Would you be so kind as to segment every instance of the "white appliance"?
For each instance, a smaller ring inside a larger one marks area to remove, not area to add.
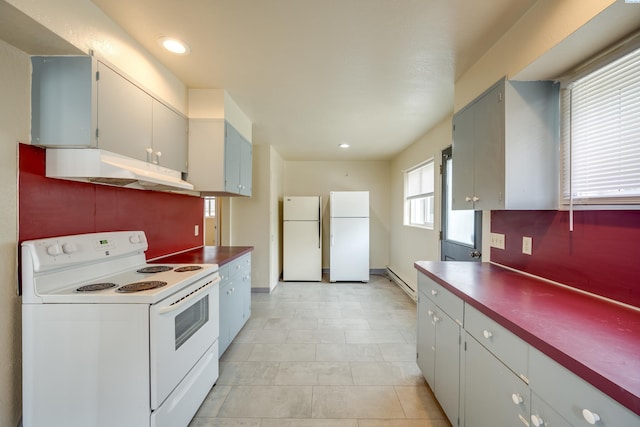
[[[356,281],[369,282],[369,277],[369,191],[342,191],[330,193],[330,281]]]
[[[283,281],[322,281],[322,210],[321,196],[303,196],[291,197],[284,197],[283,206]]]
[[[187,426],[218,377],[219,293],[218,265],[213,264],[187,264],[173,265],[147,264],[144,253],[148,245],[143,231],[124,231],[87,234],[27,241],[22,243],[23,417],[24,427],[119,426],[179,427]]]

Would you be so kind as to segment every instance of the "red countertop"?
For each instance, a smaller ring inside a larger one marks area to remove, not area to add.
[[[415,268],[446,288],[525,341],[640,416],[640,310],[568,288],[541,280],[495,265],[486,263],[419,261],[414,264]]]
[[[155,259],[150,261],[151,263],[192,264],[200,264],[204,263],[215,264],[222,266],[245,254],[253,251],[253,247],[237,246],[204,246],[199,248],[194,249],[184,252]]]

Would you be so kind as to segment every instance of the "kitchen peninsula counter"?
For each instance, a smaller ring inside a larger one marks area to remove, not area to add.
[[[150,262],[156,263],[185,264],[216,264],[222,266],[248,253],[252,252],[254,248],[251,246],[205,246],[177,254],[171,255],[156,259]]]
[[[634,412],[640,415],[640,309],[627,306],[570,288],[544,281],[500,266],[487,263],[419,261],[414,264],[417,270],[433,280],[555,361]]]

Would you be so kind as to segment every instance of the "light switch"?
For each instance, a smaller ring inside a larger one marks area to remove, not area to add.
[[[532,255],[532,237],[524,236],[523,235],[522,244],[522,252],[523,254]]]
[[[195,225],[194,228],[194,236],[198,236],[199,234],[199,225]]]
[[[490,247],[504,250],[505,248],[505,236],[504,234],[496,233],[491,233],[490,236]]]

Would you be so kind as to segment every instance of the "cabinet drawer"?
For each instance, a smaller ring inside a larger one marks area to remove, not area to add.
[[[528,378],[528,344],[499,324],[486,316],[470,305],[466,303],[465,310],[465,319],[464,328],[470,334],[514,372],[521,377]]]
[[[221,279],[221,286],[225,281],[229,280],[229,270],[228,263],[227,265],[221,266],[220,266],[218,271]]]
[[[532,348],[530,354],[530,385],[533,391],[541,397],[545,402],[552,402],[555,410],[573,426],[588,426],[594,424],[601,427],[627,427],[640,425],[640,417],[539,351]],[[598,421],[590,414],[596,414]],[[590,422],[586,419],[592,418]]]
[[[418,279],[418,287],[420,292],[421,292],[430,299],[460,325],[463,325],[464,308],[464,304],[463,300],[456,296],[454,294],[443,287],[423,274],[419,274]]]
[[[531,393],[531,421],[530,426],[535,427],[573,427],[568,422],[549,405],[545,402],[535,393]]]
[[[242,278],[242,276],[249,276],[251,272],[251,259],[250,255],[245,255],[232,261],[228,264],[229,274],[231,278]]]

